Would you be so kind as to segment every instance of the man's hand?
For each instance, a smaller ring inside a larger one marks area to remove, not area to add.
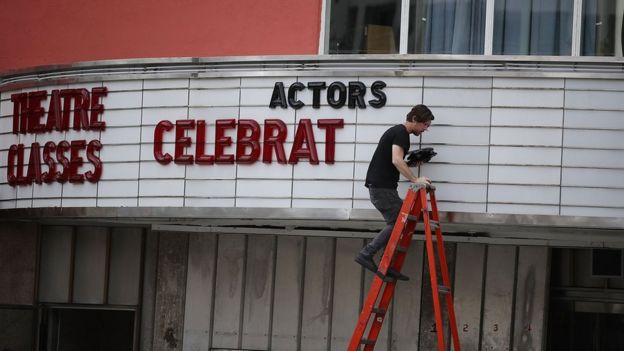
[[[412,182],[414,183],[422,183],[431,184],[431,180],[427,177],[421,176],[423,177],[417,177],[415,181]]]

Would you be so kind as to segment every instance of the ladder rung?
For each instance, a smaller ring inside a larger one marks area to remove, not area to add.
[[[380,271],[377,271],[377,276],[385,282],[387,283],[396,282],[397,279],[391,277],[387,275],[384,276]]]
[[[386,309],[378,308],[373,308],[372,312],[378,315],[385,315],[386,313]]]
[[[403,253],[408,251],[408,247],[398,245],[396,248],[396,251],[399,252],[403,252]]]
[[[451,292],[450,288],[446,286],[440,285],[439,284],[438,289],[439,293],[448,294]]]
[[[369,345],[374,346],[376,342],[375,340],[362,339],[360,343],[364,345]]]
[[[419,218],[419,216],[412,215],[408,215],[407,218],[409,220],[413,221],[417,221]]]
[[[432,220],[431,219],[430,224],[432,230],[436,230],[439,226],[439,222],[438,221],[434,221]]]

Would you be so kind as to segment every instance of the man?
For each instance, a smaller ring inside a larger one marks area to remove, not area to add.
[[[403,202],[398,194],[397,187],[400,174],[413,183],[431,183],[430,179],[426,177],[416,177],[404,160],[405,154],[409,151],[410,143],[410,133],[418,136],[427,130],[434,118],[433,113],[424,105],[420,104],[413,107],[407,115],[405,123],[396,125],[388,129],[381,137],[368,168],[365,185],[369,190],[370,199],[375,208],[381,212],[387,225],[377,235],[374,239],[363,248],[355,258],[356,262],[373,272],[377,272],[378,268],[374,261],[373,257],[377,252],[385,247],[390,237]],[[407,280],[410,278],[389,267],[388,276],[402,280]]]

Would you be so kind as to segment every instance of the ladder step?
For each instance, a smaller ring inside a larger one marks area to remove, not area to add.
[[[398,252],[404,253],[408,251],[408,247],[397,245],[396,250]]]
[[[408,220],[413,221],[418,221],[419,217],[419,216],[412,215],[408,215],[407,218]]]
[[[376,274],[383,282],[388,283],[396,282],[398,280],[387,275],[384,276],[381,272],[377,271]]]
[[[362,339],[360,343],[364,345],[369,345],[374,346],[376,342],[375,340]]]
[[[378,308],[373,308],[372,312],[378,315],[385,315],[386,313],[386,309]]]
[[[451,293],[451,291],[449,287],[441,285],[439,285],[438,288],[439,293],[447,294]]]

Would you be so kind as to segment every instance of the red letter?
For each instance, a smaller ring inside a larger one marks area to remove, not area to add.
[[[70,172],[69,181],[72,183],[84,183],[84,177],[82,173],[78,173],[79,168],[83,166],[83,158],[79,156],[80,151],[85,149],[86,145],[86,140],[76,140],[71,142],[70,151],[70,158],[71,156],[70,165]]]
[[[205,120],[197,120],[196,142],[195,163],[198,164],[205,164],[212,165],[214,162],[214,157],[211,155],[205,155],[206,125]]]
[[[287,163],[283,144],[287,136],[287,127],[283,121],[276,119],[266,119],[264,129],[265,127],[263,141],[264,145],[263,154],[263,163],[271,163],[272,159],[272,149],[275,148],[278,163],[283,164]],[[277,134],[273,135],[273,130],[277,130]]]
[[[93,88],[91,94],[91,104],[90,127],[91,130],[97,130],[104,131],[106,127],[106,122],[98,120],[99,116],[103,113],[104,109],[104,105],[99,102],[100,97],[104,97],[107,96],[107,87],[102,87],[100,88]]]
[[[60,125],[61,127],[60,131],[65,131],[69,130],[69,124],[71,108],[71,102],[74,95],[74,89],[65,89],[60,91],[60,95],[63,99],[63,103],[62,118]],[[56,125],[59,125],[58,121]]]
[[[319,162],[315,142],[311,121],[310,119],[301,119],[297,128],[294,142],[288,162],[290,164],[297,164],[300,158],[309,158],[309,162],[312,164],[318,164]],[[306,144],[306,148],[302,148],[304,141]]]
[[[20,93],[11,95],[11,100],[13,103],[13,128],[12,132],[15,134],[21,133],[23,134],[27,133],[28,125],[28,93]]]
[[[249,164],[253,163],[257,161],[260,153],[260,146],[259,142],[260,132],[260,126],[256,121],[248,119],[239,120],[238,126],[237,137],[236,158],[238,163]],[[247,147],[251,148],[250,154],[244,154]],[[247,130],[252,131],[248,137],[247,134]]]
[[[102,144],[97,140],[93,140],[88,143],[87,149],[87,159],[92,163],[94,167],[94,171],[88,171],[85,173],[85,177],[89,182],[94,183],[98,182],[101,176],[102,172],[102,163],[99,157],[95,155],[95,151],[100,151],[102,148]]]
[[[234,155],[230,154],[224,154],[224,150],[226,146],[231,146],[232,142],[231,137],[224,135],[226,129],[231,129],[236,127],[236,123],[235,119],[228,119],[224,120],[216,120],[215,151],[215,163],[222,164],[234,164]]]
[[[176,128],[175,153],[175,157],[174,162],[177,164],[193,164],[193,156],[191,155],[184,154],[185,148],[191,146],[191,138],[186,136],[185,135],[185,129],[195,129],[195,120],[176,120]]]
[[[325,148],[325,164],[334,164],[335,148],[335,129],[344,127],[344,119],[319,119],[317,123],[318,127],[322,129],[324,128],[326,129]]]
[[[24,176],[23,171],[24,173],[24,158],[25,148],[23,144],[18,144],[17,147],[17,171],[16,178],[17,184],[27,184],[27,180]]]
[[[57,131],[62,131],[62,124],[61,111],[60,97],[59,90],[55,89],[52,93],[48,110],[48,116],[46,124],[46,131],[51,132],[55,127]]]
[[[57,146],[56,153],[56,158],[58,162],[62,165],[63,169],[62,173],[57,173],[57,181],[61,183],[65,183],[69,179],[70,169],[70,162],[64,154],[70,149],[70,144],[66,140],[60,141]]]
[[[33,181],[38,184],[42,184],[41,164],[40,151],[40,147],[39,143],[35,142],[31,146],[29,161],[26,179],[29,184],[32,184]]]
[[[74,89],[74,96],[75,98],[74,103],[74,114],[73,129],[78,130],[82,129],[86,130],[90,130],[88,112],[90,105],[90,99],[88,90],[83,88],[84,89]]]
[[[15,159],[17,156],[17,145],[13,144],[15,145],[11,145],[8,151],[7,175],[7,180],[9,185],[13,186],[17,185],[17,179],[15,175]]]
[[[49,141],[44,145],[43,154],[43,162],[47,164],[48,168],[48,172],[42,173],[42,178],[43,182],[48,183],[53,182],[56,178],[56,163],[50,155],[50,154],[56,150],[56,145],[53,141]]]
[[[41,119],[44,115],[45,111],[41,106],[41,101],[47,98],[47,91],[36,91],[28,94],[29,129],[28,127],[29,132],[40,133],[45,131],[45,125],[41,123]]]
[[[172,121],[164,120],[159,122],[155,128],[154,133],[154,141],[153,148],[154,158],[160,163],[164,165],[169,164],[173,159],[171,155],[167,153],[163,154],[162,148],[163,146],[163,133],[166,131],[170,131],[173,127]]]

